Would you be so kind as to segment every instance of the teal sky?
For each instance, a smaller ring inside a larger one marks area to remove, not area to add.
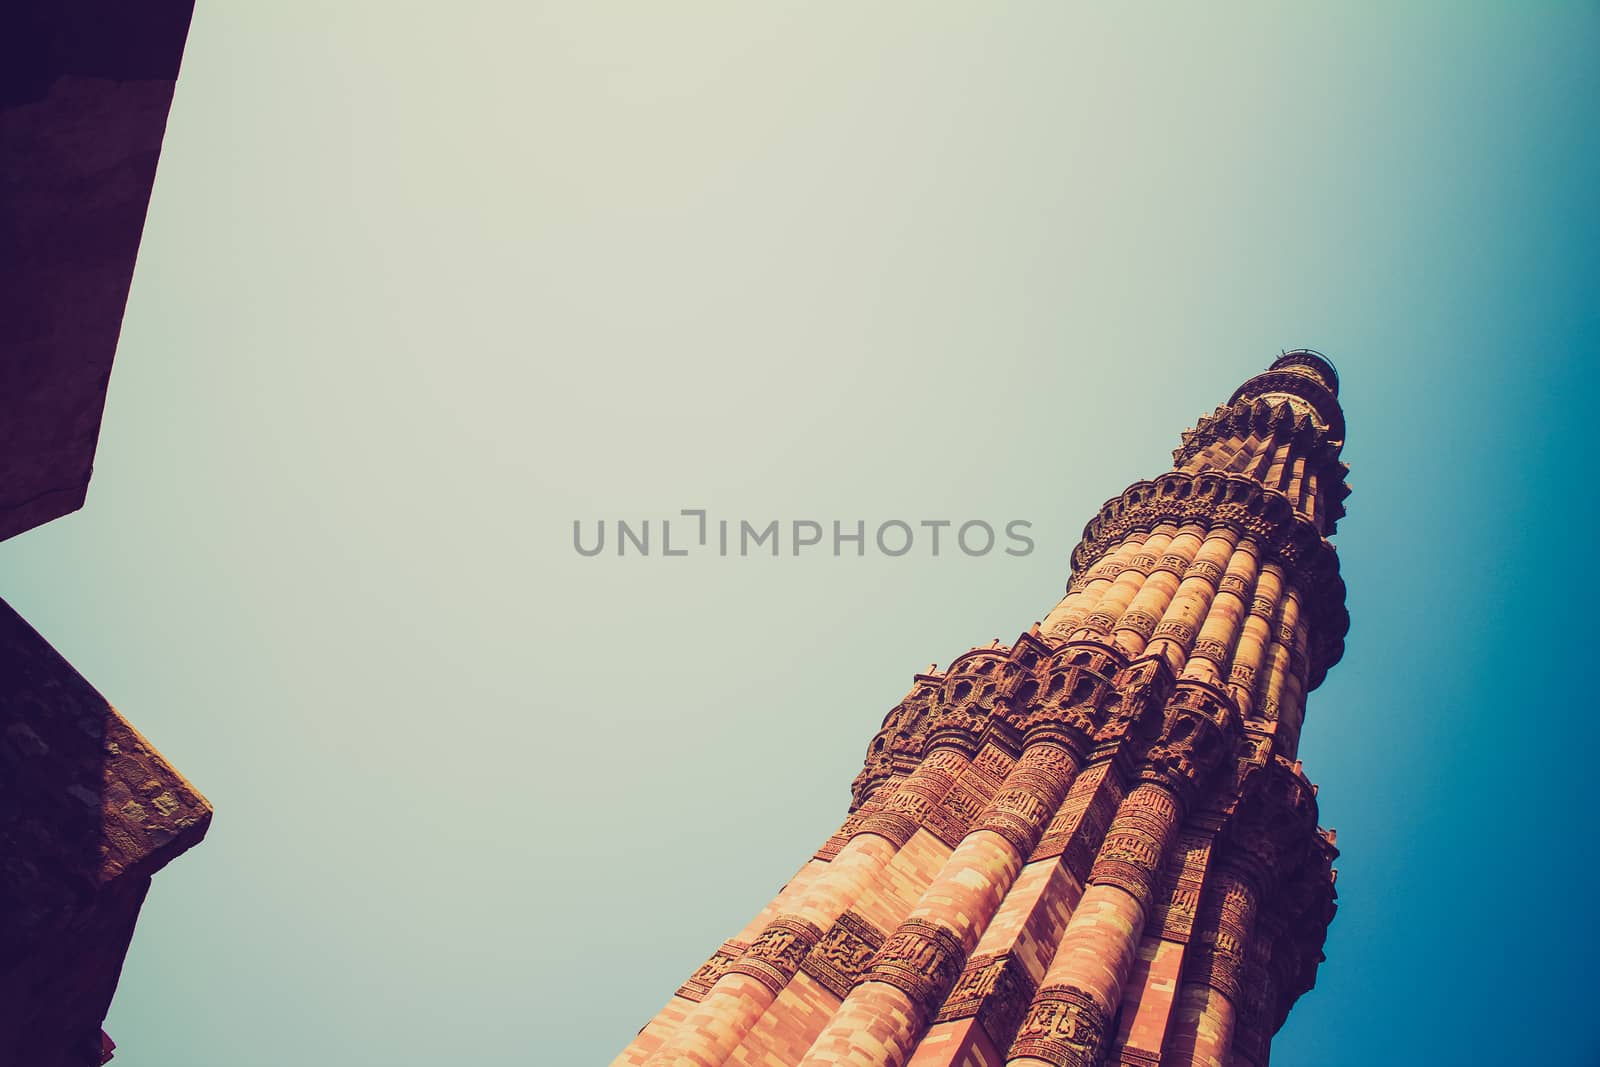
[[[744,924],[839,823],[865,743],[918,669],[1028,628],[1059,596],[1076,536],[1103,499],[1166,469],[1179,434],[1285,347],[1318,347],[1341,369],[1354,492],[1338,535],[1353,622],[1346,658],[1311,698],[1301,752],[1343,853],[1327,962],[1273,1047],[1277,1065],[1596,1063],[1592,687],[1593,374],[1600,347],[1600,4],[1380,5],[1119,11],[1053,4],[738,5],[198,3],[124,325],[87,508],[0,547],[0,591],[217,805],[210,839],[156,878],[108,1022],[121,1067],[606,1063],[717,944]],[[578,558],[572,520],[661,518],[691,506],[731,519],[1030,519],[1038,547],[1029,557]]]

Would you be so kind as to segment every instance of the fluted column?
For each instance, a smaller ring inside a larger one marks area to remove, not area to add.
[[[1157,740],[1148,751],[1138,785],[1125,797],[1099,851],[1089,882],[1009,1054],[1008,1063],[1022,1067],[1090,1066],[1099,1062],[1148,915],[1161,868],[1189,800],[1228,753],[1238,728],[1237,711],[1221,690],[1197,680],[1180,680]]]
[[[1162,659],[1144,659],[1110,673],[1119,657],[1115,648],[1091,641],[1060,646],[1038,696],[1042,708],[1080,706],[1086,689],[1110,675],[1109,701],[1097,711],[1089,755],[1000,909],[968,959],[968,963],[910,1063],[910,1067],[946,1067],[998,1063],[1011,1044],[1036,988],[1052,961],[1063,932],[1082,895],[1093,861],[1125,792],[1126,761],[1135,742],[1136,727],[1162,708],[1174,682]]]
[[[1258,696],[1272,640],[1272,623],[1275,618],[1283,585],[1283,572],[1281,566],[1271,561],[1262,565],[1242,628],[1229,672],[1227,688],[1240,708],[1242,716],[1247,720],[1260,717],[1261,702]]]
[[[1282,736],[1278,749],[1281,754],[1292,757],[1296,754],[1305,710],[1310,668],[1308,628],[1303,618],[1301,593],[1291,585],[1284,590],[1279,626],[1279,642],[1287,651],[1286,666],[1278,708],[1279,729]]]
[[[1222,687],[1247,613],[1259,566],[1259,549],[1252,540],[1239,541],[1227,561],[1181,676],[1195,678]]]
[[[1166,789],[1146,782],[1135,789],[1123,802],[1111,826],[1086,890],[1073,914],[1010,1052],[1008,1063],[1021,1067],[1097,1064],[1124,982],[1128,976],[1149,904],[1149,889],[1131,891],[1120,883],[1127,871],[1110,872],[1112,865],[1128,865],[1137,881],[1164,854],[1178,821],[1178,802]]]
[[[1203,896],[1197,923],[1198,942],[1188,960],[1178,998],[1172,1033],[1162,1051],[1162,1063],[1214,1067],[1226,1067],[1231,1049],[1246,951],[1252,937],[1259,890],[1252,877],[1225,863],[1214,875]]]
[[[1214,841],[1208,827],[1198,826],[1189,818],[1179,832],[1165,864],[1159,889],[1130,978],[1125,985],[1114,1051],[1125,1066],[1158,1063],[1174,1009],[1174,1001],[1193,930],[1195,908],[1210,865]]]
[[[1108,671],[1121,665],[1120,657],[1109,646],[1063,646],[1034,678],[1022,682],[996,714],[1023,740],[1020,758],[998,792],[905,920],[888,939],[868,973],[860,980],[802,1062],[810,1067],[900,1067],[940,1006],[1071,786],[1096,727],[1099,712],[1116,694]]]
[[[1134,556],[1140,552],[1149,535],[1147,531],[1133,531],[1113,550],[1086,570],[1083,588],[1075,599],[1069,594],[1070,606],[1063,600],[1063,606],[1051,612],[1042,625],[1042,634],[1047,640],[1063,642],[1082,625],[1082,621],[1094,610]]]
[[[1172,524],[1160,524],[1134,554],[1118,561],[1120,568],[1117,576],[1091,611],[1083,617],[1081,627],[1069,636],[1068,641],[1107,639],[1158,564],[1159,559],[1169,548],[1177,532]]]
[[[871,969],[854,988],[801,1063],[807,1067],[897,1067],[904,1062],[961,971],[967,957],[1015,879],[1044,826],[1065,795],[1080,760],[1072,749],[1048,740],[1026,746],[1014,770],[978,822],[978,826],[966,836],[908,916],[889,937]]]
[[[1193,562],[1205,539],[1206,528],[1198,523],[1188,523],[1169,540],[1164,552],[1154,563],[1145,582],[1116,623],[1113,634],[1116,646],[1132,658],[1144,652],[1157,626],[1168,609],[1185,573]]]
[[[879,811],[866,818],[846,845],[804,892],[760,933],[740,957],[729,964],[694,1010],[679,1024],[674,1034],[645,1062],[648,1067],[718,1067],[729,1056],[799,968],[800,962],[837,920],[873,882],[920,826],[920,820],[948,791],[971,760],[956,749],[944,748],[931,752]]]
[[[825,862],[813,858],[782,887],[779,893],[740,933],[726,941],[690,977],[612,1062],[612,1067],[636,1067],[646,1061],[675,1031],[732,963],[749,947],[750,939],[762,930],[779,909],[795,899]]]
[[[1159,654],[1166,657],[1174,673],[1181,676],[1229,559],[1239,538],[1236,532],[1225,526],[1210,531],[1187,570],[1170,604],[1153,632],[1153,638],[1145,650],[1147,654]]]

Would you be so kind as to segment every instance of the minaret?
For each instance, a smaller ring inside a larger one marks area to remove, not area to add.
[[[1286,352],[1184,436],[1170,471],[1107,502],[1084,530],[1065,597],[1013,645],[970,649],[943,671],[920,674],[870,742],[846,821],[759,915],[715,952],[614,1062],[614,1067],[891,1067],[1203,1064],[1212,1067],[1267,1067],[1270,1041],[1298,997],[1312,986],[1334,905],[1334,833],[1317,827],[1316,791],[1296,758],[1307,696],[1341,655],[1348,619],[1332,535],[1347,493],[1337,372],[1318,352]]]

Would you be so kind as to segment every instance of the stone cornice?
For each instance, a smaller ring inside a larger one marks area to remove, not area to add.
[[[1305,414],[1296,412],[1287,400],[1274,403],[1262,397],[1238,399],[1200,418],[1195,427],[1183,433],[1180,446],[1173,452],[1174,467],[1183,467],[1206,448],[1220,441],[1268,436],[1297,447],[1317,476],[1325,513],[1326,531],[1330,536],[1345,513],[1344,502],[1351,490],[1344,480],[1350,469],[1340,458],[1343,440]]]
[[[1286,394],[1303,400],[1314,412],[1332,439],[1342,442],[1345,436],[1345,425],[1342,409],[1334,393],[1315,376],[1293,369],[1269,369],[1252,377],[1236,389],[1229,399],[1229,406],[1243,399],[1275,394]]]

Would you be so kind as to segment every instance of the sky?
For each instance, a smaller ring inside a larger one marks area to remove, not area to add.
[[[1345,657],[1311,698],[1300,753],[1343,854],[1326,962],[1273,1044],[1277,1065],[1596,1063],[1591,755],[1600,741],[1590,690],[1593,370],[1600,351],[1600,4],[1151,8],[1048,4],[377,4],[200,0],[188,40],[116,361],[85,509],[0,546],[0,591],[216,805],[209,838],[155,878],[107,1023],[121,1067],[606,1063],[720,942],[744,925],[841,821],[866,742],[920,669],[1029,628],[1061,595],[1072,545],[1103,500],[1166,469],[1180,433],[1285,348],[1314,346],[1339,365],[1353,492],[1337,535],[1353,621]],[[1036,548],[1026,555],[579,556],[572,523],[661,520],[688,508],[736,521],[1029,521]]]

